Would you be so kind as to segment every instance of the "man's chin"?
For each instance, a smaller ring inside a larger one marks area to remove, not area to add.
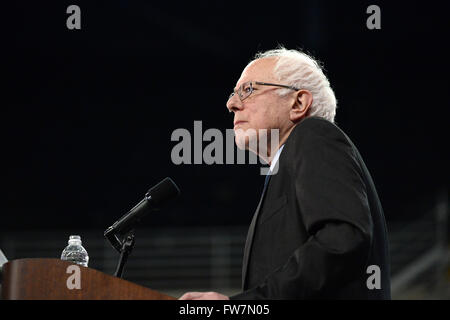
[[[257,151],[257,142],[258,140],[256,134],[254,134],[251,131],[249,135],[249,130],[245,133],[239,132],[235,132],[235,142],[238,148],[242,150],[248,150],[252,151],[253,150]]]
[[[242,150],[247,150],[248,148],[249,143],[248,142],[248,137],[244,137],[237,135],[235,137],[235,142],[237,147]]]

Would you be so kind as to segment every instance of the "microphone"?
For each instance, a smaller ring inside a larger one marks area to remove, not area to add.
[[[171,178],[167,177],[166,178],[150,189],[148,191],[143,199],[127,213],[118,220],[104,232],[104,236],[109,240],[115,249],[121,252],[122,244],[116,234],[120,234],[123,235],[130,231],[140,220],[151,211],[157,211],[180,194],[180,190]]]

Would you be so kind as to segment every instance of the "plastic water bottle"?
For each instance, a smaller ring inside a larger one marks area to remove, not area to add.
[[[81,239],[79,235],[71,235],[68,242],[68,246],[64,249],[61,255],[61,260],[65,260],[87,267],[89,259],[88,253],[82,245]]]

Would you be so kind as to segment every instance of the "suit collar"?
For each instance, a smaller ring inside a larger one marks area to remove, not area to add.
[[[263,201],[266,192],[271,176],[272,175],[268,174],[267,179],[267,183],[265,183],[261,197],[251,223],[249,229],[246,240],[245,245],[242,269],[242,290],[246,290],[247,273],[250,254],[252,246],[254,235],[255,230],[261,205]]]

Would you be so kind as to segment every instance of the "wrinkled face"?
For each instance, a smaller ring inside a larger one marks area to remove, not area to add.
[[[289,105],[288,101],[285,97],[281,97],[276,91],[279,87],[266,86],[254,84],[253,86],[254,92],[242,102],[237,94],[230,98],[227,104],[227,108],[234,113],[234,123],[235,139],[237,146],[241,149],[249,149],[257,154],[257,150],[253,150],[251,141],[258,141],[258,133],[260,129],[268,129],[268,137],[270,137],[270,129],[279,129],[281,135],[282,129],[286,127],[289,121]],[[246,68],[238,81],[234,90],[237,91],[241,84],[249,81],[256,82],[254,81],[273,83],[279,83],[272,73],[276,62],[274,58],[263,58],[255,61]]]

